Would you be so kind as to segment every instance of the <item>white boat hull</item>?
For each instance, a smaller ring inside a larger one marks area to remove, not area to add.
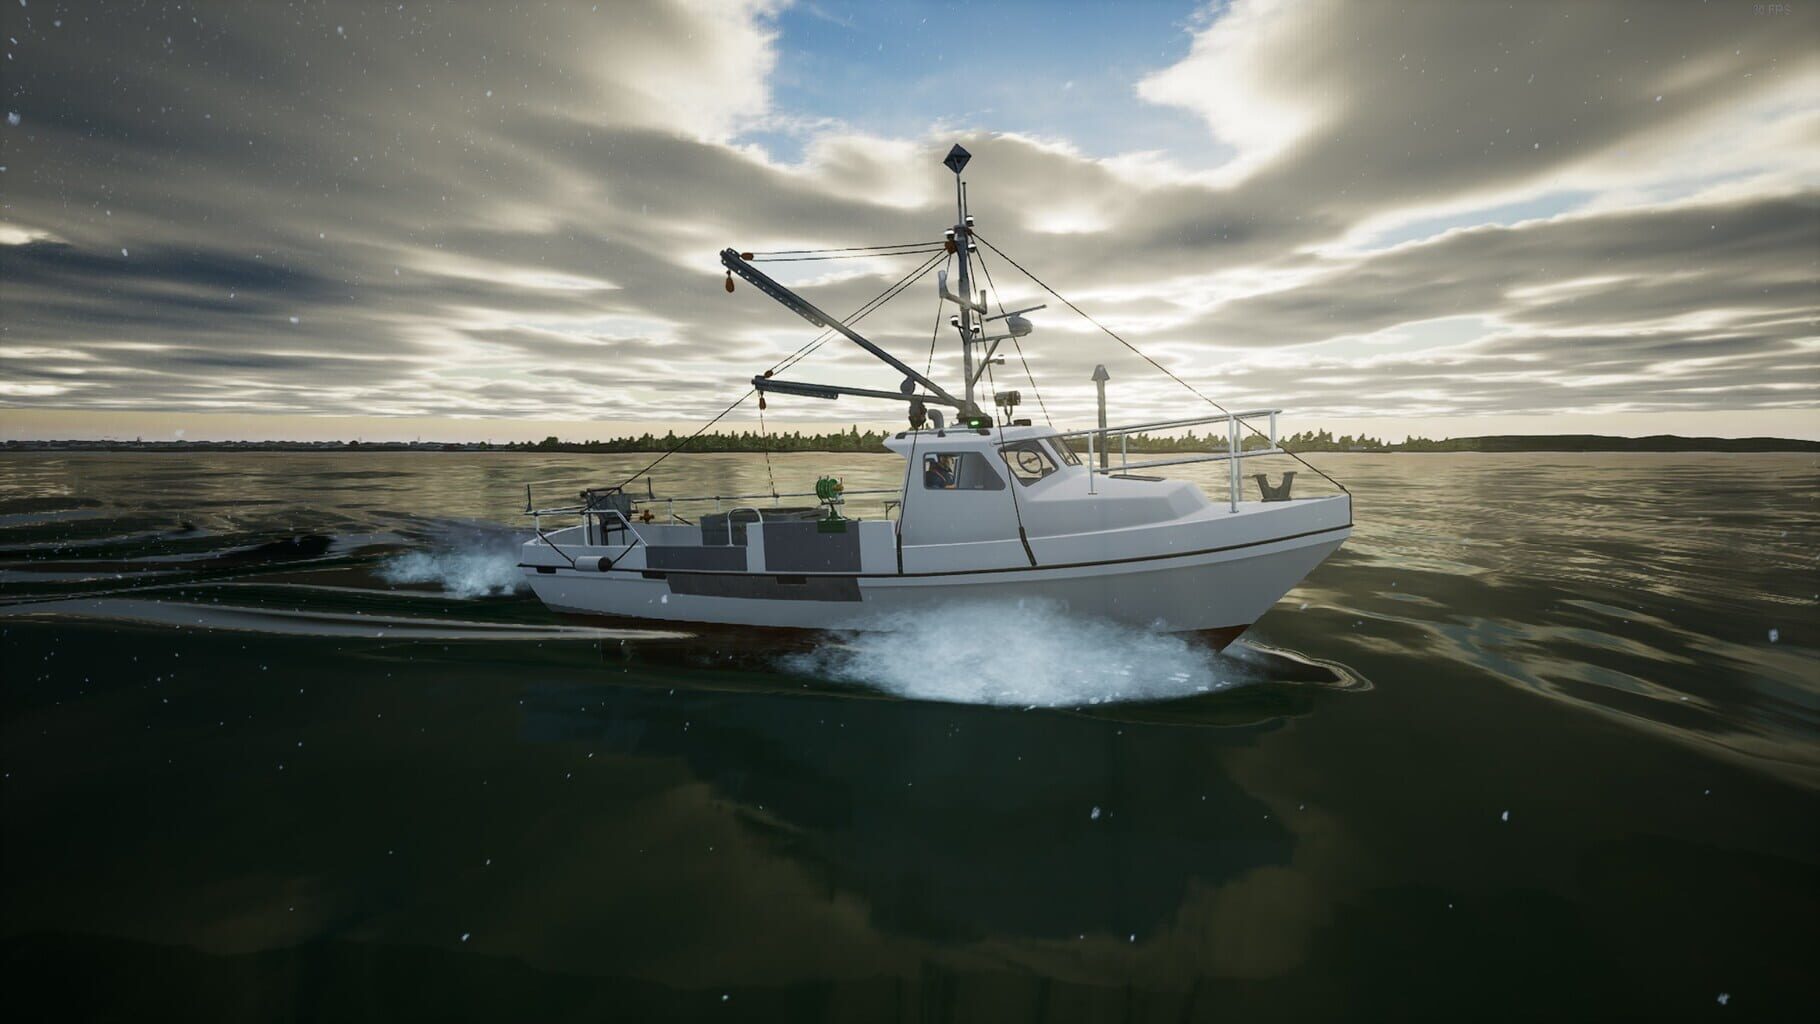
[[[544,603],[559,612],[651,620],[804,629],[889,629],[907,612],[959,603],[999,604],[1041,600],[1076,614],[1167,632],[1213,632],[1225,642],[1255,622],[1350,536],[1350,502],[1340,506],[1289,517],[1290,525],[1315,527],[1273,537],[1252,535],[1234,543],[1174,554],[1072,562],[1043,556],[1056,545],[1037,544],[1039,566],[947,571],[785,575],[750,572],[739,573],[575,568],[558,559],[541,540],[526,545],[526,581]]]

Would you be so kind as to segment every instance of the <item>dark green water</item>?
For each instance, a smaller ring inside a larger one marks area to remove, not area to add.
[[[1086,630],[1018,609],[925,623],[927,662],[902,672],[893,647],[834,639],[790,648],[733,634],[659,638],[557,622],[508,584],[525,480],[611,478],[630,460],[492,455],[10,455],[0,458],[0,659],[4,659],[0,993],[13,1018],[298,1020],[1078,1020],[1808,1018],[1820,1005],[1813,973],[1820,880],[1820,679],[1815,460],[1796,456],[1331,456],[1322,461],[1358,496],[1356,537],[1224,657],[1157,638]],[[674,493],[766,490],[764,463],[744,456],[690,456],[666,462],[658,485]],[[891,480],[891,459],[802,455],[777,460],[786,490],[834,470],[854,489]],[[1014,689],[1016,704],[958,703]]]

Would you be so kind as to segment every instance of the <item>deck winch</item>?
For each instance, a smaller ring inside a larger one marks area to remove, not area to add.
[[[814,493],[826,511],[820,522],[822,532],[845,532],[847,521],[838,508],[845,503],[843,482],[838,478],[823,476],[816,481]]]

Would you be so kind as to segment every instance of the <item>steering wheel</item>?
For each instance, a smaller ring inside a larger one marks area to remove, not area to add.
[[[1028,474],[1039,476],[1043,475],[1046,468],[1044,458],[1038,453],[1028,449],[1017,449],[1014,454],[1015,465],[1022,471]]]

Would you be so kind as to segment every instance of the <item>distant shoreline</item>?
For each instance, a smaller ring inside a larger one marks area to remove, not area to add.
[[[1490,435],[1432,440],[1417,438],[1397,443],[1346,444],[1351,439],[1284,445],[1294,453],[1795,453],[1820,452],[1820,440],[1767,437],[1726,438],[1659,435],[1632,437],[1605,435]],[[553,440],[504,444],[415,442],[185,441],[52,440],[0,442],[0,453],[166,453],[239,452],[373,453],[378,452],[548,454],[552,453],[659,455],[681,439],[642,439],[605,442],[568,442]],[[774,438],[770,453],[887,454],[878,434],[842,434],[814,437],[784,434]],[[758,454],[768,449],[747,436],[735,439],[701,438],[682,447],[684,453]],[[1206,452],[1210,445],[1183,446],[1177,438],[1145,437],[1128,450],[1148,454]]]

